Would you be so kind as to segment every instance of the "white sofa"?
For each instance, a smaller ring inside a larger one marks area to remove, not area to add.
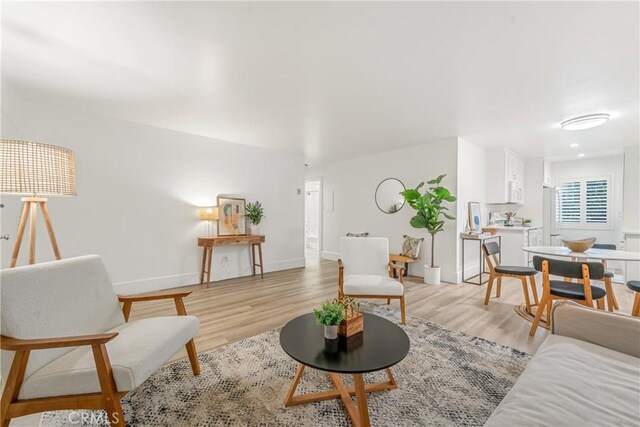
[[[2,402],[2,426],[10,418],[50,409],[108,409],[112,425],[124,425],[124,420],[119,400],[126,392],[136,388],[185,345],[195,374],[200,372],[193,338],[199,329],[199,319],[187,315],[182,298],[188,295],[190,291],[134,296],[116,296],[103,263],[98,256],[92,255],[4,270],[0,273],[2,350],[1,354],[3,389]],[[149,318],[127,322],[133,302],[163,298],[174,299],[179,316]]]
[[[485,426],[509,426],[640,426],[640,319],[589,308],[566,300],[555,305],[553,310],[552,332],[540,348],[513,387],[487,421]]]

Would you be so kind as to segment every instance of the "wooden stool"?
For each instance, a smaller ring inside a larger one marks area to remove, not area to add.
[[[404,263],[404,276],[407,276],[408,272],[408,267],[409,263],[412,263],[416,261],[416,259],[406,256],[398,254],[390,254],[389,257],[389,262],[392,263]],[[392,269],[393,277],[397,279],[397,273],[395,269]]]

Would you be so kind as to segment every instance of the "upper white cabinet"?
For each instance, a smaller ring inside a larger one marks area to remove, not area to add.
[[[487,151],[486,170],[486,197],[487,203],[524,203],[525,164],[522,158],[510,150],[505,148],[500,148]]]

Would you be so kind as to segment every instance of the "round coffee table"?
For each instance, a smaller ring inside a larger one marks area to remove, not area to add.
[[[280,335],[280,344],[287,354],[300,363],[284,400],[284,406],[290,406],[337,398],[341,398],[354,425],[366,427],[370,425],[366,394],[370,392],[386,390],[397,388],[397,384],[390,367],[404,359],[408,353],[410,346],[409,338],[402,328],[379,316],[363,313],[364,328],[363,332],[348,338],[340,337],[335,340],[325,340],[322,327],[317,325],[313,314],[305,314],[290,321],[282,329]],[[295,395],[296,389],[306,366],[327,372],[335,387],[331,390],[300,395]],[[363,377],[364,373],[382,370],[386,370],[388,377],[387,382],[365,384]],[[339,374],[353,374],[354,387],[346,387]],[[356,395],[357,408],[350,396]]]

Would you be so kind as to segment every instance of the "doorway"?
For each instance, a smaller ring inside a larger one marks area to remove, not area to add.
[[[321,178],[305,179],[305,209],[304,232],[305,264],[306,266],[319,264],[321,258],[322,242],[322,182]]]

